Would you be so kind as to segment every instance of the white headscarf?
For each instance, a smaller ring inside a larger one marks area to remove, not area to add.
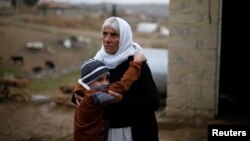
[[[109,69],[113,69],[115,68],[123,62],[128,59],[128,57],[133,55],[138,51],[142,50],[141,46],[133,41],[133,37],[131,28],[129,24],[124,20],[118,17],[114,17],[118,20],[119,25],[120,37],[119,43],[119,47],[118,51],[114,54],[110,54],[105,52],[103,44],[100,50],[97,53],[94,58],[95,59],[102,61]]]

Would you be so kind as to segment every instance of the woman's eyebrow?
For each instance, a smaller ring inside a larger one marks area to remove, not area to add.
[[[118,35],[120,34],[116,32],[112,32],[111,35]]]

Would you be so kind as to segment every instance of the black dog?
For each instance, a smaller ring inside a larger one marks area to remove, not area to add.
[[[19,63],[23,65],[24,65],[24,60],[22,56],[11,56],[10,58],[16,66],[17,63]]]

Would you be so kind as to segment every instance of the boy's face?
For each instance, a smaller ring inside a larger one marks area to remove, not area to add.
[[[90,84],[90,86],[95,86],[93,87],[97,86],[100,86],[109,85],[109,75],[108,74],[104,74],[100,76],[100,77]]]

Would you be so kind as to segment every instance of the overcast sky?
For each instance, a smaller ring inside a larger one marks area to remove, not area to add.
[[[97,3],[101,3],[106,2],[104,3],[110,2],[108,3],[123,4],[135,4],[150,3],[164,4],[168,4],[169,2],[169,0],[118,0],[120,1],[116,0],[53,0],[56,1],[65,2],[69,2],[74,4],[83,2],[84,3],[92,3],[90,4]]]

